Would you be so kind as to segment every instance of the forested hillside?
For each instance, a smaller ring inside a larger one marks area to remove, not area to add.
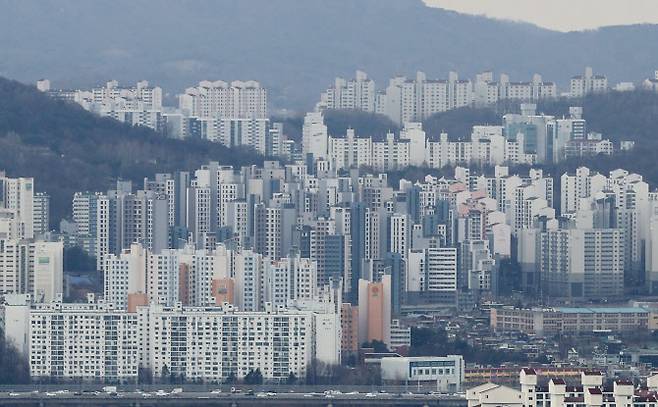
[[[0,170],[4,170],[11,176],[27,176],[35,178],[36,190],[48,192],[51,196],[51,219],[54,223],[69,213],[72,195],[77,191],[102,191],[110,188],[117,178],[130,179],[138,185],[143,184],[143,178],[159,172],[169,172],[179,170],[192,170],[213,159],[223,164],[240,165],[261,163],[263,158],[251,150],[231,149],[212,143],[197,141],[183,141],[167,139],[146,128],[131,127],[107,118],[100,118],[74,105],[53,100],[30,86],[0,77]]]

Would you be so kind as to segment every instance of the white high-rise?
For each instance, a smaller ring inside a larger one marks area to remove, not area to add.
[[[336,78],[334,85],[326,90],[321,96],[319,107],[330,109],[361,110],[367,112],[375,112],[375,107],[376,95],[375,84],[373,80],[369,79],[366,73],[361,71],[357,71],[354,79],[347,80],[343,78]]]
[[[38,301],[50,301],[63,293],[63,242],[48,242],[28,240],[0,240],[0,293],[7,294],[30,294]]]
[[[185,115],[203,118],[230,118],[234,119],[243,118],[268,118],[268,101],[267,90],[261,86],[259,82],[253,81],[234,81],[229,83],[222,81],[202,81],[195,87],[187,88],[183,94],[179,95],[179,107]]]
[[[602,75],[594,75],[591,67],[586,67],[584,75],[578,75],[571,78],[569,96],[572,97],[582,97],[591,93],[602,93],[608,91],[608,84],[607,77]]]
[[[8,236],[9,238],[22,239],[30,239],[34,237],[34,211],[33,207],[34,203],[34,178],[10,178],[0,171],[0,210],[4,213],[12,213],[12,218],[18,221],[17,223],[18,229],[13,231],[14,236]],[[0,222],[3,222],[1,217]]]
[[[303,125],[302,146],[304,158],[309,154],[312,154],[315,160],[323,160],[328,158],[328,132],[327,127],[324,123],[324,119],[322,113],[316,112],[311,112],[306,114]]]

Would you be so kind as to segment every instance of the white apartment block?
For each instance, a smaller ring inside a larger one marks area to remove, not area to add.
[[[499,82],[494,82],[493,72],[489,71],[478,74],[473,85],[473,91],[474,103],[478,106],[483,106],[492,104],[500,100],[512,99],[522,101],[538,101],[544,99],[556,98],[558,96],[557,91],[557,85],[553,82],[544,82],[540,74],[534,74],[531,82],[511,82],[509,76],[501,73]]]
[[[314,339],[314,316],[310,313],[299,313],[269,308],[266,312],[238,312],[231,304],[218,308],[201,308],[165,307],[153,305],[139,310],[139,320],[149,320],[150,324],[141,323],[139,344],[145,349],[143,362],[157,377],[169,374],[185,377],[190,380],[222,381],[230,376],[243,377],[253,370],[259,369],[265,379],[286,379],[290,373],[303,378],[307,366],[313,358],[316,343]]]
[[[139,360],[138,325],[137,315],[115,310],[110,303],[86,304],[64,304],[60,302],[33,305],[29,311],[28,327],[30,375],[35,378],[45,378],[122,381],[134,379],[138,372]]]
[[[561,210],[562,214],[575,212],[581,208],[583,198],[588,198],[596,195],[605,189],[607,184],[607,179],[604,175],[597,173],[593,175],[587,167],[580,167],[572,174],[565,173],[561,177]]]
[[[304,120],[302,135],[302,151],[304,159],[308,154],[312,154],[315,160],[322,160],[327,159],[328,153],[328,132],[327,127],[324,123],[324,119],[322,113],[316,112],[306,113]]]
[[[329,109],[358,110],[368,112],[375,112],[376,95],[375,84],[373,80],[369,79],[366,73],[361,71],[357,71],[354,79],[347,80],[343,78],[336,78],[334,85],[321,94],[321,98],[318,107]]]
[[[175,375],[190,380],[221,382],[230,376],[243,377],[253,370],[259,369],[266,380],[284,380],[292,373],[299,377],[304,377],[308,365],[314,360],[330,364],[340,364],[340,352],[326,352],[329,347],[340,341],[340,323],[332,316],[333,307],[322,312],[287,309],[267,304],[263,312],[244,312],[227,303],[219,307],[184,307],[179,303],[170,307],[154,304],[138,307],[136,312],[117,310],[111,302],[95,301],[92,294],[87,304],[67,304],[57,300],[49,303],[35,304],[30,298],[12,299],[4,306],[5,320],[13,329],[5,333],[19,348],[27,351],[33,378],[50,377],[62,379],[99,380],[127,382],[137,380],[139,368],[146,368],[156,377]]]
[[[79,219],[81,227],[78,235],[81,245],[87,244],[90,249],[93,245],[99,271],[103,266],[104,257],[110,254],[119,255],[123,249],[128,249],[134,242],[140,242],[150,249],[157,252],[169,246],[168,228],[169,224],[169,203],[166,195],[150,191],[139,190],[134,195],[131,190],[131,183],[118,183],[118,189],[110,191],[106,194],[79,194],[74,197],[74,219]],[[95,242],[91,243],[94,238]]]
[[[187,120],[193,122],[196,129],[194,135],[186,136],[190,138],[198,138],[221,144],[227,147],[249,147],[261,154],[268,154],[268,145],[270,145],[270,149],[279,148],[280,141],[276,141],[276,147],[272,145],[274,143],[268,138],[274,135],[280,136],[279,134],[271,132],[270,122],[268,118],[252,117],[231,117],[212,116],[200,118],[190,118]]]
[[[445,292],[457,292],[457,248],[439,248],[417,249],[409,250],[408,259],[406,263],[406,290],[410,292],[430,291]]]
[[[395,140],[394,135],[390,132],[382,142],[372,142],[372,162],[371,166],[376,169],[382,171],[387,171],[405,168],[405,167],[409,166],[409,142],[405,140]]]
[[[640,270],[650,268],[651,256],[645,258],[645,265],[642,264],[642,248],[651,243],[651,221],[655,206],[648,185],[639,174],[630,173],[620,169],[611,171],[608,177],[601,174],[593,172],[586,168],[582,167],[576,170],[575,174],[563,174],[561,196],[562,214],[572,218],[584,228],[590,227],[601,228],[619,228],[623,233],[624,256],[624,266],[627,272],[640,273]]]
[[[5,230],[7,234],[6,238],[15,239],[30,239],[34,237],[34,178],[9,178],[4,172],[0,171],[0,231]]]
[[[0,240],[0,294],[29,294],[38,301],[50,301],[63,293],[63,242],[48,242],[29,240]]]
[[[313,260],[297,257],[288,257],[275,261],[267,262],[265,266],[264,287],[264,293],[265,301],[272,304],[275,307],[282,306],[287,307],[291,301],[310,301],[318,299],[318,285],[317,264]]]
[[[469,80],[460,80],[456,72],[450,72],[447,80],[428,80],[425,72],[417,72],[416,77],[412,79],[402,76],[391,78],[387,87],[378,91],[374,83],[365,72],[357,71],[354,79],[348,80],[336,78],[334,85],[321,94],[317,109],[335,109],[358,110],[383,114],[398,124],[423,120],[434,114],[474,104],[478,106],[493,104],[500,100],[511,99],[522,101],[536,101],[558,97],[557,85],[553,82],[544,82],[540,74],[535,74],[530,82],[512,82],[507,74],[501,74],[498,82],[494,81],[493,72],[485,72],[478,74],[473,82]]]
[[[146,249],[139,244],[134,244],[118,256],[113,254],[106,256],[103,270],[105,275],[104,292],[105,301],[113,303],[119,309],[134,311],[136,306],[152,302],[170,306],[178,302],[188,305],[205,305],[217,303],[212,289],[214,282],[234,277],[236,255],[219,245],[214,251],[196,250],[190,245],[180,249],[169,249],[156,253]]]
[[[102,116],[106,116],[131,125],[148,127],[155,130],[161,130],[163,125],[162,89],[158,87],[151,87],[147,81],[138,81],[134,87],[121,87],[116,80],[108,81],[105,86],[93,88],[89,90],[50,90],[50,81],[42,80],[36,83],[39,90],[46,92],[54,98],[77,103],[87,110]]]
[[[72,213],[73,221],[77,229],[76,234],[76,244],[89,254],[94,256],[98,256],[96,244],[97,238],[98,224],[97,220],[98,212],[98,201],[101,194],[97,193],[90,193],[76,192],[73,197],[72,206]]]
[[[255,81],[234,81],[230,83],[222,81],[201,81],[197,86],[188,88],[179,97],[179,108],[185,115],[202,118],[212,118],[216,117],[238,119],[236,118],[260,119],[268,117],[268,91]]]
[[[104,301],[111,303],[118,309],[128,309],[129,299],[129,294],[137,294],[146,295],[147,291],[147,269],[149,265],[148,261],[149,253],[140,244],[133,244],[130,248],[119,255],[110,254],[105,257],[103,262],[104,282]]]
[[[584,75],[580,75],[572,77],[570,82],[569,97],[582,97],[588,94],[595,93],[602,93],[608,91],[608,82],[607,77],[600,75],[594,75],[591,67],[587,67],[585,70]]]
[[[403,259],[407,259],[408,249],[411,243],[410,240],[411,233],[410,232],[410,221],[407,215],[401,214],[395,214],[390,217],[389,224],[389,252],[394,253],[398,253]]]
[[[192,379],[199,379],[207,381],[221,381],[232,375],[243,377],[253,370],[259,369],[266,380],[285,379],[292,373],[299,377],[303,377],[309,364],[314,358],[326,339],[317,334],[317,319],[321,314],[275,308],[268,304],[263,312],[242,312],[227,304],[221,307],[187,308],[179,306],[167,307],[153,305],[139,309],[139,321],[150,320],[150,324],[140,323],[140,341],[143,349],[159,351],[146,351],[142,363],[150,369],[156,377],[166,372]],[[337,363],[339,360],[320,360],[327,363]]]
[[[550,230],[540,234],[539,243],[540,250],[537,254],[537,265],[541,278],[541,284],[545,293],[550,296],[594,299],[615,297],[623,294],[624,260],[624,234],[622,229],[567,229],[565,230]]]
[[[472,83],[467,80],[459,80],[457,73],[450,72],[448,80],[427,80],[425,73],[419,71],[414,80],[403,77],[398,77],[391,79],[384,93],[377,100],[376,112],[387,115],[390,119],[399,124],[422,121],[433,114],[470,105],[473,98],[473,90]]]
[[[418,166],[427,166],[431,168],[442,168],[449,165],[467,165],[478,163],[487,165],[516,164],[535,164],[537,155],[525,153],[523,136],[519,134],[515,140],[508,140],[501,134],[489,134],[479,132],[483,126],[475,126],[471,141],[449,141],[447,133],[442,133],[437,141],[427,137],[420,127],[409,124],[397,140],[393,133],[389,133],[383,141],[374,141],[371,137],[359,138],[349,129],[345,137],[329,136],[328,141],[328,158],[333,168],[338,169],[358,168],[362,166],[371,167],[379,171],[388,171],[404,168],[411,165]],[[500,126],[485,126],[501,130]]]
[[[372,157],[373,143],[372,138],[357,138],[353,129],[348,129],[344,138],[334,137],[329,137],[328,142],[328,148],[329,154],[328,159],[334,168],[358,168],[362,166],[372,166]]]

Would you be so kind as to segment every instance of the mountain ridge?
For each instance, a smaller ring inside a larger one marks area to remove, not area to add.
[[[425,70],[430,78],[446,77],[449,70],[457,70],[462,77],[472,77],[477,72],[488,69],[510,74],[512,80],[528,80],[535,71],[564,87],[571,76],[581,73],[586,65],[608,75],[611,82],[644,79],[658,67],[658,25],[607,27],[592,31],[562,33],[540,28],[527,23],[507,22],[427,7],[419,0],[203,0],[187,1],[161,0],[157,2],[117,0],[110,3],[79,0],[45,0],[38,2],[3,0],[3,12],[0,16],[0,37],[9,39],[0,44],[0,75],[30,83],[42,77],[50,78],[54,87],[89,87],[113,78],[129,84],[144,78],[164,88],[170,97],[203,79],[256,79],[270,88],[272,107],[308,111],[337,75],[351,77],[356,69],[365,70],[384,88],[389,78],[397,74],[413,76],[416,70]]]

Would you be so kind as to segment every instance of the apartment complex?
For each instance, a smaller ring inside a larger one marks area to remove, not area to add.
[[[105,85],[86,90],[60,90],[51,89],[50,81],[44,79],[37,82],[37,89],[47,93],[55,99],[76,103],[85,109],[104,117],[108,117],[135,126],[144,126],[160,132],[164,127],[163,106],[162,101],[163,97],[162,88],[150,86],[147,81],[139,81],[132,87],[123,87],[115,80],[108,81]]]
[[[180,303],[170,307],[155,304],[139,307],[135,313],[116,309],[111,302],[96,301],[91,294],[87,304],[67,304],[57,300],[47,303],[33,304],[28,297],[12,298],[4,307],[4,322],[15,328],[6,334],[21,348],[29,350],[31,376],[35,378],[51,378],[135,382],[140,369],[146,369],[155,377],[174,375],[190,380],[213,382],[223,381],[230,377],[243,377],[258,368],[267,380],[286,379],[292,374],[302,378],[312,359],[333,365],[340,360],[340,348],[334,350],[334,337],[340,337],[340,327],[331,324],[335,320],[317,312],[278,308],[267,305],[263,312],[242,312],[227,304],[215,307],[183,307]]]
[[[557,163],[568,158],[614,154],[613,143],[596,133],[587,133],[586,122],[582,117],[582,109],[574,107],[569,118],[556,119],[551,116],[535,115],[536,104],[522,104],[522,114],[508,114],[503,116],[502,126],[490,125],[473,126],[469,140],[451,140],[446,132],[436,135],[426,134],[420,123],[407,122],[398,135],[388,132],[383,139],[358,136],[353,129],[348,129],[345,135],[327,135],[326,125],[311,135],[306,126],[303,147],[305,156],[312,153],[315,159],[327,159],[335,168],[344,169],[360,167],[371,167],[379,171],[389,171],[414,166],[437,168],[448,166],[491,165],[529,165],[545,163]],[[323,126],[323,117],[318,113],[309,113],[305,119]]]
[[[385,88],[377,90],[375,83],[365,72],[357,71],[354,79],[336,78],[335,83],[321,94],[316,110],[335,109],[358,110],[383,114],[399,125],[403,125],[409,122],[420,122],[434,114],[468,106],[487,106],[506,100],[515,100],[521,102],[533,102],[554,99],[560,96],[556,83],[544,81],[541,75],[535,73],[529,82],[511,81],[509,75],[502,73],[496,81],[493,71],[487,71],[477,74],[473,80],[462,80],[456,72],[450,72],[447,79],[428,79],[426,73],[418,71],[414,79],[399,75],[391,79]],[[568,96],[578,98],[591,93],[600,93],[609,90],[606,76],[592,74],[592,69],[588,67],[583,75],[575,76],[571,79]]]
[[[626,333],[646,331],[649,329],[650,311],[643,308],[633,307],[568,307],[521,309],[506,307],[492,308],[490,312],[490,325],[497,332],[522,332],[527,334],[550,337],[555,335],[596,333],[597,332]]]
[[[569,97],[581,97],[593,93],[602,93],[608,91],[608,81],[606,77],[602,75],[594,75],[591,67],[587,67],[583,75],[578,75],[571,78],[569,92]]]
[[[185,115],[203,118],[215,117],[224,118],[268,118],[268,107],[267,90],[255,81],[234,81],[229,83],[221,81],[200,81],[196,87],[187,88],[183,94],[179,95],[179,108]]]

